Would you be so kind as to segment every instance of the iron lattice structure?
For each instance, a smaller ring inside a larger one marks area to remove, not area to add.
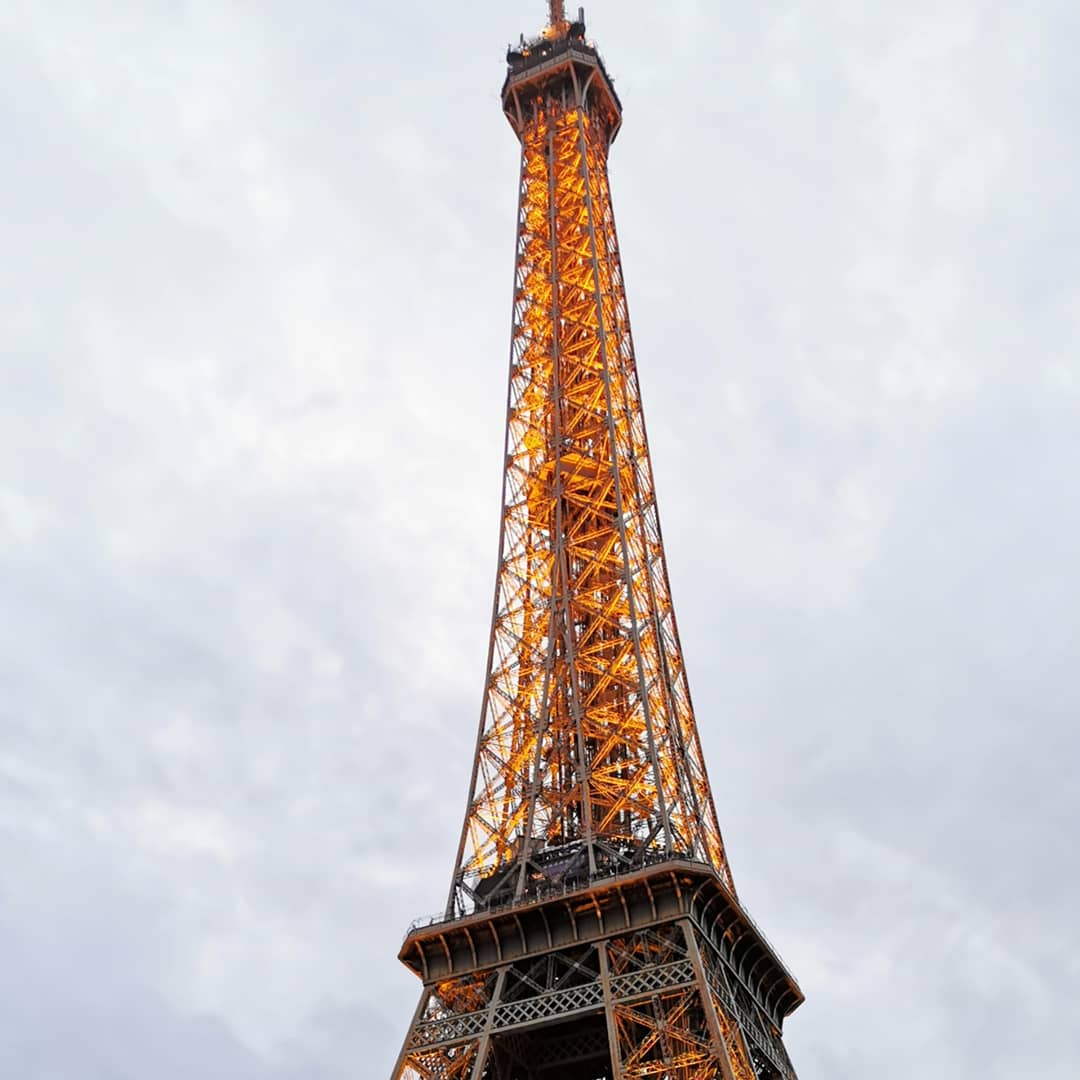
[[[574,21],[552,0],[545,32],[509,51],[503,107],[521,145],[518,232],[500,549],[486,685],[467,813],[445,914],[411,930],[400,955],[426,985],[394,1074],[396,1080],[678,1080],[796,1078],[781,1042],[782,1019],[803,1000],[798,986],[738,902],[726,857],[693,713],[669,587],[607,171],[608,151],[621,125],[622,109],[598,52],[585,38],[584,12]]]

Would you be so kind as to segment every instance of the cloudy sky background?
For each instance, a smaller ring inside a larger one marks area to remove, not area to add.
[[[514,227],[516,145],[497,104],[505,42],[541,24],[544,5],[192,0],[0,3],[0,346],[0,1073],[28,1080],[379,1080],[388,1076],[418,991],[394,956],[408,922],[443,902],[464,801],[482,680],[495,557]],[[800,978],[809,1001],[789,1022],[787,1041],[802,1080],[1075,1079],[1080,1061],[1077,821],[1080,497],[1079,8],[1068,0],[724,3],[592,0],[588,14],[628,110],[611,168],[673,587],[716,799],[743,899]]]

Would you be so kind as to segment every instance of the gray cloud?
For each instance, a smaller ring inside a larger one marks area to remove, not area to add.
[[[470,11],[298,5],[60,5],[0,13],[0,120],[6,137],[0,201],[0,371],[0,861],[0,1074],[102,1080],[149,1074],[285,1080],[387,1076],[418,991],[394,955],[408,921],[442,904],[459,827],[476,719],[494,567],[514,208],[515,146],[497,107],[502,44],[542,15],[485,2]],[[628,110],[611,166],[673,585],[709,767],[741,894],[802,980],[809,1002],[789,1023],[788,1043],[802,1077],[1074,1076],[1080,1048],[1068,1008],[1080,989],[1075,917],[1077,573],[1079,409],[1074,14],[1063,2],[1007,11],[981,0],[880,10],[840,0],[814,6],[597,4],[588,9]]]

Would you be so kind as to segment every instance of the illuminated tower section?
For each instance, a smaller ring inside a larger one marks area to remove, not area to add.
[[[585,37],[584,12],[568,20],[560,0],[552,0],[544,33],[509,50],[502,105],[522,149],[500,549],[487,670],[468,807],[446,909],[438,919],[411,929],[400,958],[424,980],[422,998],[395,1069],[394,1080],[709,1080],[795,1080],[781,1037],[782,1021],[803,999],[798,986],[739,903],[723,846],[691,702],[670,594],[607,172],[608,151],[621,125],[622,107],[596,48]]]

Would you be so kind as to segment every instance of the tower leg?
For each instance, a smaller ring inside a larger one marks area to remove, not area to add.
[[[473,1080],[483,1041],[483,1029],[474,1031],[475,1019],[471,1025],[467,1019],[471,1007],[483,993],[483,978],[425,988],[415,1013],[393,1073],[393,1080]]]
[[[491,1052],[491,1034],[497,1015],[497,1007],[501,1001],[507,973],[505,968],[498,973],[494,991],[487,1009],[487,1017],[483,1035],[479,1043],[475,1061],[470,1080],[482,1080]]]
[[[727,1052],[720,1056],[724,1080],[756,1080],[754,1072],[750,1065],[749,1056],[736,1030],[739,1045],[733,1047],[729,1022],[718,1005],[714,994],[708,986],[704,963],[693,927],[689,920],[684,920],[681,925],[689,956],[694,966],[711,1036],[716,1046],[724,1047]]]
[[[615,1018],[611,986],[611,971],[607,948],[603,948],[598,951],[605,1009],[605,1020],[611,1064],[611,1080],[623,1080],[622,1061],[619,1045],[618,1031]]]

